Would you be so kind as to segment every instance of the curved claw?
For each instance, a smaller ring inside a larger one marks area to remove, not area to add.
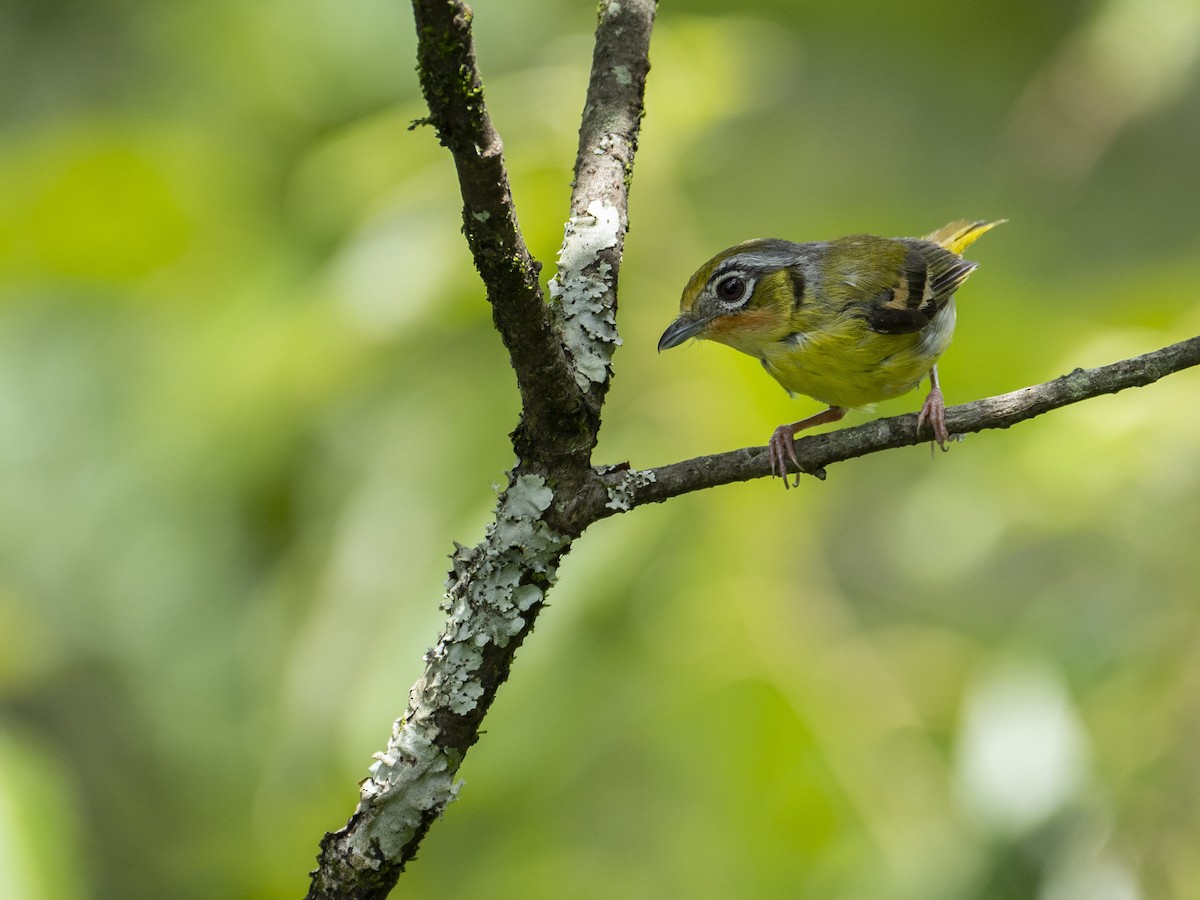
[[[934,439],[942,451],[948,450],[946,444],[950,436],[945,421],[945,407],[943,393],[936,387],[929,392],[919,413],[917,423],[918,433],[928,421]]]
[[[800,475],[800,466],[795,450],[793,425],[781,425],[773,432],[768,442],[768,453],[772,475],[782,478],[785,489],[790,489],[788,477],[788,462],[790,461],[796,472],[796,483],[798,487]]]
[[[795,449],[795,435],[800,431],[813,426],[839,421],[846,413],[845,407],[831,407],[822,412],[795,423],[779,426],[773,433],[768,442],[768,453],[772,475],[782,477],[785,489],[791,488],[788,479],[790,461],[796,475],[795,485],[798,486],[802,470]],[[818,477],[824,479],[824,470],[816,468],[812,473]]]

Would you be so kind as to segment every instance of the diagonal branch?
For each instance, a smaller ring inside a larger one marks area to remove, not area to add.
[[[1152,352],[1093,369],[1077,369],[1052,381],[949,408],[945,422],[954,435],[1008,427],[1050,411],[1094,397],[1152,383],[1172,373],[1200,364],[1200,336]],[[648,503],[655,503],[702,489],[771,476],[766,447],[753,447],[705,456],[646,470],[621,469],[599,473],[591,493],[579,497],[575,516],[588,523]],[[915,413],[799,439],[795,446],[802,469],[822,479],[827,466],[878,451],[918,444],[930,440],[927,433],[918,432]]]
[[[430,114],[428,120],[454,158],[463,200],[464,232],[491,305],[494,323],[510,355],[517,380],[525,426],[548,437],[587,431],[588,417],[580,391],[551,321],[537,278],[541,267],[531,256],[520,231],[499,136],[488,115],[471,32],[472,10],[461,0],[413,0],[418,39],[418,72]]]
[[[575,364],[576,380],[584,393],[594,424],[590,441],[594,447],[601,407],[611,380],[611,356],[620,342],[616,329],[617,281],[628,224],[628,195],[643,106],[644,88],[649,69],[649,43],[656,10],[655,0],[602,1],[587,95],[581,124],[571,200],[571,216],[559,261],[559,270],[550,285],[550,294],[561,301],[563,340]]]

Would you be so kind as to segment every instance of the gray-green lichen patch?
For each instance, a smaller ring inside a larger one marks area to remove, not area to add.
[[[376,844],[388,858],[395,858],[415,833],[424,815],[432,811],[439,814],[457,795],[462,782],[455,782],[449,758],[433,742],[426,729],[412,727],[409,718],[396,721],[387,751],[375,754],[375,763],[369,768],[369,777],[361,783],[359,810],[372,809],[375,813],[369,826],[355,831],[355,848],[363,862],[374,860],[371,845]]]
[[[612,266],[600,259],[600,253],[617,245],[620,233],[620,217],[618,209],[607,201],[595,200],[587,206],[586,215],[572,217],[566,225],[563,244],[558,256],[558,271],[549,284],[550,295],[559,301],[561,310],[560,323],[563,341],[574,362],[575,379],[581,390],[587,390],[591,383],[602,383],[608,376],[612,353],[620,343],[612,304],[604,301],[612,286]]]
[[[623,472],[617,482],[608,486],[607,491],[608,499],[605,505],[608,508],[621,511],[627,511],[632,508],[637,490],[655,481],[657,477],[653,471],[639,471],[630,469]]]
[[[553,493],[540,475],[522,475],[515,479],[500,498],[496,514],[482,543],[473,548],[456,547],[447,581],[447,594],[443,607],[449,614],[446,628],[439,643],[425,656],[431,668],[441,662],[429,683],[433,701],[461,715],[472,711],[482,691],[474,678],[482,662],[482,649],[490,643],[502,648],[527,625],[524,614],[541,598],[542,591],[554,581],[556,560],[568,541],[541,520],[553,499]]]
[[[553,584],[558,559],[569,540],[549,527],[542,518],[555,496],[541,476],[521,475],[500,495],[495,515],[482,543],[470,549],[456,544],[443,608],[448,614],[446,626],[436,645],[426,653],[426,671],[411,691],[408,713],[395,723],[386,751],[380,752],[361,786],[359,812],[370,816],[369,824],[356,832],[356,848],[364,865],[372,865],[372,841],[391,857],[412,838],[424,817],[439,812],[455,797],[460,785],[452,779],[462,755],[439,747],[435,714],[446,710],[462,716],[474,710],[486,692],[480,676],[484,651],[489,644],[504,647],[527,626],[527,612],[543,599],[544,591]]]

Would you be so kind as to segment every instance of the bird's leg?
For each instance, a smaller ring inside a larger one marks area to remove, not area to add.
[[[768,443],[769,458],[772,474],[782,478],[786,489],[790,487],[787,476],[789,459],[796,472],[796,484],[799,485],[800,467],[795,450],[794,435],[800,431],[815,426],[838,421],[844,417],[847,409],[831,405],[827,410],[791,424],[779,426],[773,433]]]
[[[940,389],[936,364],[930,370],[930,380],[931,388],[918,415],[917,427],[918,433],[927,421],[933,433],[934,440],[943,451],[947,450],[946,443],[950,436],[945,423],[945,411],[944,398]]]

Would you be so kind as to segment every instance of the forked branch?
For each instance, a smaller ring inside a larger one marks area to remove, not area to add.
[[[521,238],[498,137],[487,114],[471,38],[472,11],[460,0],[414,0],[422,85],[438,135],[454,156],[464,203],[464,229],[521,391],[522,417],[512,437],[518,459],[483,542],[454,552],[443,605],[448,618],[386,746],[360,785],[359,804],[345,827],[323,838],[308,898],[381,898],[387,896],[433,822],[457,793],[456,773],[510,667],[515,652],[534,625],[561,559],[579,533],[565,513],[579,488],[593,476],[590,462],[616,344],[616,286],[627,223],[628,188],[641,113],[655,0],[601,2],[593,63],[580,137],[571,212],[551,291],[556,303],[547,305],[537,284],[538,269]]]

